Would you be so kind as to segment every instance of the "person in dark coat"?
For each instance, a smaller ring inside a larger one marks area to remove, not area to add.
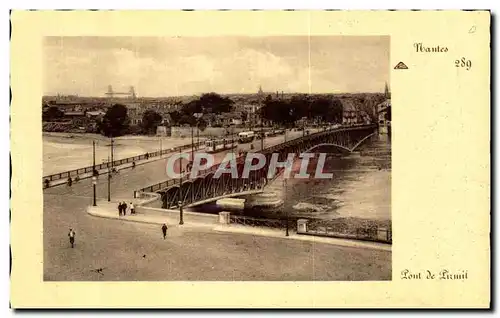
[[[163,224],[162,227],[163,238],[166,239],[167,230],[168,228],[166,224]]]
[[[74,247],[75,237],[76,233],[70,228],[68,235],[70,243],[72,248]]]
[[[122,215],[122,211],[123,207],[122,202],[119,202],[118,206],[119,216],[121,216]]]
[[[126,214],[127,206],[126,202],[123,202],[122,206],[122,210],[124,217]]]

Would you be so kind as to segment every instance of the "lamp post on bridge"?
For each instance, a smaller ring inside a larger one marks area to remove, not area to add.
[[[200,130],[199,125],[200,127],[200,121],[203,115],[203,113],[195,113],[194,116],[196,119],[197,136],[197,144],[196,149],[198,149],[200,145],[199,144],[199,134]]]
[[[191,161],[194,162],[194,129],[192,125],[191,127],[191,148],[192,146],[191,153]]]
[[[283,178],[284,196],[284,206],[286,218],[286,236],[289,236],[289,217],[288,210],[285,206],[287,199],[286,201],[287,193],[287,186],[286,171],[283,171]],[[285,125],[285,130],[284,141],[286,144],[287,134],[287,130]],[[287,167],[288,165],[288,160],[287,162]],[[285,170],[287,168],[286,166]]]
[[[264,126],[263,119],[263,106],[261,103],[260,112],[260,116],[261,128],[260,132],[261,136],[261,152],[264,148],[264,139],[265,137],[263,129],[263,124]]]
[[[180,212],[180,216],[179,225],[183,225],[184,224],[183,219],[183,215],[182,188],[182,175],[183,171],[182,166],[182,158],[179,158],[180,162],[179,160],[179,189],[178,191],[179,195],[179,199],[178,204]],[[182,149],[183,148],[179,147],[179,154],[182,154]]]
[[[235,154],[236,150],[234,149],[236,149],[234,141],[234,125],[231,126],[231,130],[232,140],[231,145],[233,156],[232,158],[234,159],[235,158]]]

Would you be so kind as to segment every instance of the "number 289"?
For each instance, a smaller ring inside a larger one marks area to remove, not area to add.
[[[468,70],[472,67],[472,63],[471,60],[466,60],[466,58],[462,57],[464,58],[458,59],[460,60],[455,60],[455,66],[458,67],[466,68],[466,70]]]

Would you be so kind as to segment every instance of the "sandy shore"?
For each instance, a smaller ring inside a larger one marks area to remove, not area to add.
[[[43,175],[48,175],[84,167],[92,165],[92,141],[96,140],[96,163],[101,163],[106,160],[110,154],[110,139],[101,135],[93,134],[48,133],[43,133]],[[114,159],[121,159],[159,150],[164,149],[172,148],[177,146],[191,143],[191,138],[152,137],[146,136],[123,136],[114,138]]]

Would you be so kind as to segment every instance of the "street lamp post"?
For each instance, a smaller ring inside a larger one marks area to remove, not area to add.
[[[159,156],[161,159],[162,155],[162,141],[161,137],[159,138],[160,148]]]
[[[289,236],[289,219],[288,210],[285,206],[286,222],[286,236]],[[287,181],[285,175],[284,176],[284,204],[286,204],[287,190]]]
[[[92,177],[93,191],[93,206],[97,206],[96,201],[96,191],[97,177],[95,176]]]
[[[200,131],[199,124],[197,124],[197,144],[196,148],[197,150],[200,146],[199,141],[199,133]]]
[[[198,149],[200,145],[199,144],[199,135],[200,131],[199,124],[200,126],[200,121],[203,115],[203,110],[202,108],[202,113],[195,113],[194,116],[196,119],[197,137],[197,144],[196,149]]]
[[[108,188],[108,202],[110,202],[110,191],[111,193],[110,187],[111,173],[110,173],[111,171],[109,162],[110,160],[109,155],[108,158],[108,182],[107,186],[108,184],[107,190]]]
[[[182,192],[182,175],[183,171],[182,166],[182,158],[179,158],[180,162],[179,168],[180,166],[179,173],[179,189],[178,191],[179,195],[179,199],[178,203],[180,212],[180,216],[179,225],[183,225],[184,224],[183,219],[183,211]],[[180,146],[179,148],[179,154],[183,153],[182,152],[182,150]]]
[[[114,141],[112,137],[111,139],[111,167],[113,170],[114,166],[114,158],[113,160],[114,154],[114,149],[113,144],[114,146]]]
[[[95,175],[94,176],[95,170],[95,141],[93,141],[93,168],[92,172],[93,176],[92,178],[93,190],[93,206],[96,206],[96,187],[97,179]]]
[[[284,170],[283,175],[284,194],[284,204],[286,204],[287,188],[286,170],[285,172]],[[285,210],[286,220],[286,236],[289,236],[289,219],[288,210],[284,205]],[[286,132],[287,133],[286,127],[285,125],[285,129],[284,142],[286,143],[287,136]]]
[[[231,146],[232,148],[233,158],[235,158],[235,149],[236,149],[234,141],[234,126],[231,126],[232,142]]]
[[[194,133],[193,129],[194,129],[192,125],[191,127],[191,140],[192,144],[191,157],[191,161],[194,162]]]
[[[261,129],[261,150],[265,149],[264,148],[264,140],[265,136],[263,130],[263,108],[261,104],[260,113]]]

